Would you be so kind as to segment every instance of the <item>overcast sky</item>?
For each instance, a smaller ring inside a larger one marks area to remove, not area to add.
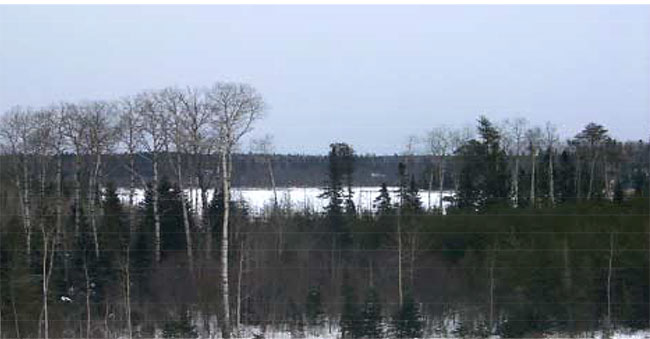
[[[650,7],[618,6],[297,6],[57,6],[0,6],[0,112],[14,105],[40,106],[64,100],[113,99],[143,90],[172,86],[204,86],[220,80],[248,82],[260,91],[269,105],[266,118],[257,125],[253,135],[274,134],[278,152],[325,153],[332,141],[347,141],[360,153],[390,154],[402,151],[409,134],[419,134],[437,125],[458,126],[474,122],[481,113],[497,121],[508,117],[523,116],[540,125],[549,120],[557,124],[563,137],[575,135],[589,120],[603,124],[619,139],[647,139],[650,134]]]

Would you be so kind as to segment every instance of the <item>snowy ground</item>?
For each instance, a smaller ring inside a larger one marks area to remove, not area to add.
[[[308,210],[318,212],[322,212],[328,201],[317,197],[323,192],[322,188],[316,187],[281,187],[276,190],[279,203],[283,206],[290,206],[295,210]],[[233,188],[233,199],[245,201],[248,205],[253,213],[259,214],[266,207],[272,204],[274,195],[272,189],[244,188]],[[373,201],[379,194],[380,187],[354,187],[353,192],[354,200],[358,209],[364,211],[373,210]],[[439,191],[428,191],[424,190],[420,192],[420,197],[424,208],[435,207],[439,206],[440,199],[441,195]],[[194,209],[200,212],[201,200],[200,192],[196,189],[185,189],[186,196],[191,202]],[[118,194],[123,202],[128,202],[129,192],[127,188],[118,188]],[[144,189],[137,189],[134,199],[137,204],[144,200]],[[389,187],[393,202],[397,201],[396,187]],[[451,196],[453,191],[443,191],[441,196]],[[214,192],[212,189],[207,192],[208,199],[211,199]]]
[[[259,327],[248,327],[241,332],[233,336],[233,338],[244,339],[255,339],[259,338],[270,339],[294,339],[298,338],[305,339],[340,339],[340,333],[336,327],[331,330],[325,329],[314,332],[308,330],[302,335],[295,335],[288,331],[268,331],[264,334]],[[604,336],[601,332],[593,333],[587,333],[576,335],[566,335],[558,334],[546,336],[546,338],[569,338],[618,339],[645,339],[650,338],[650,332],[646,331],[637,331],[633,332],[623,331],[618,331],[609,336]],[[428,339],[457,338],[457,337],[443,335],[445,336],[428,335],[420,339]],[[199,339],[217,339],[222,337],[217,333],[209,337],[199,335]],[[153,339],[157,339],[162,338],[162,333],[158,333]],[[390,334],[386,334],[383,338],[391,338]],[[498,339],[498,336],[491,336],[490,339]],[[119,339],[126,339],[126,337],[119,337]]]

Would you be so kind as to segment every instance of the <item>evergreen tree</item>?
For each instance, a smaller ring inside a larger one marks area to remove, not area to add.
[[[163,338],[182,338],[187,339],[194,338],[198,338],[198,334],[196,329],[192,322],[191,315],[188,309],[182,309],[177,320],[172,320],[165,323],[163,327]]]
[[[290,298],[288,305],[287,313],[287,317],[290,323],[290,330],[292,338],[300,338],[304,337],[304,322],[302,314],[298,305]]]
[[[458,153],[461,158],[462,164],[457,197],[459,207],[472,209],[480,211],[484,210],[491,205],[509,203],[510,187],[509,189],[510,178],[505,151],[501,146],[501,136],[497,128],[485,117],[481,116],[478,122],[478,129],[480,140],[471,140],[460,148]]]
[[[565,149],[560,156],[556,178],[557,187],[556,194],[556,200],[560,202],[575,202],[576,193],[575,170],[575,158]]]
[[[324,315],[321,297],[320,287],[316,286],[309,289],[307,296],[306,305],[306,314],[307,322],[309,326],[317,327],[322,325],[324,320]]]
[[[323,193],[318,196],[322,199],[328,199],[328,205],[325,207],[329,229],[333,232],[337,232],[342,233],[340,247],[346,247],[350,245],[352,241],[349,222],[352,216],[356,216],[356,209],[353,201],[352,182],[352,175],[354,171],[354,152],[351,146],[345,143],[334,143],[330,145],[330,150],[328,158],[329,166],[328,179]],[[344,185],[348,187],[344,191]],[[347,218],[343,217],[347,214]]]
[[[421,338],[423,334],[423,324],[418,307],[415,302],[411,293],[406,293],[402,306],[395,315],[393,321],[393,325],[396,338]]]
[[[343,308],[341,311],[340,327],[342,338],[360,338],[363,328],[361,319],[362,320],[354,288],[346,283],[342,288],[343,298]]]
[[[381,304],[379,300],[379,296],[375,288],[370,288],[368,291],[361,315],[361,320],[362,328],[360,333],[362,338],[374,339],[375,338],[381,338],[383,334],[382,318],[381,313]]]
[[[378,215],[385,215],[390,214],[392,210],[391,199],[386,183],[382,183],[379,193],[379,195],[375,198],[373,202],[373,206],[376,210]]]
[[[402,204],[403,215],[410,215],[419,214],[423,211],[421,199],[419,195],[419,190],[416,183],[415,179],[412,174],[408,186],[404,188],[404,192],[400,192]]]

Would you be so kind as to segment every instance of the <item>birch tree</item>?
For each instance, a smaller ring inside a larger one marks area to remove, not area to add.
[[[555,205],[554,178],[554,165],[555,153],[556,145],[559,139],[557,133],[557,128],[551,123],[547,121],[545,128],[544,143],[547,149],[548,153],[548,190],[549,200],[552,206]]]
[[[65,134],[67,142],[71,145],[75,157],[73,173],[74,189],[74,224],[75,238],[78,238],[81,226],[82,206],[82,190],[81,186],[82,168],[82,160],[88,149],[86,142],[86,130],[83,121],[82,113],[79,106],[71,103],[66,103],[63,120]]]
[[[81,106],[82,112],[82,125],[85,130],[85,143],[89,150],[90,160],[90,170],[88,188],[88,217],[93,235],[94,249],[96,258],[99,258],[100,248],[97,226],[98,203],[100,200],[100,195],[101,189],[99,179],[101,176],[103,156],[111,150],[115,139],[115,134],[114,125],[112,119],[115,113],[114,107],[111,103],[102,101],[93,101],[85,104]]]
[[[191,174],[195,180],[195,184],[199,191],[201,204],[200,212],[201,210],[202,231],[207,235],[204,237],[205,257],[211,259],[212,251],[212,233],[210,228],[210,224],[208,209],[208,190],[212,185],[214,175],[205,175],[210,165],[207,161],[214,152],[217,146],[217,136],[211,122],[212,116],[206,102],[206,91],[198,89],[187,88],[179,98],[182,102],[182,114],[185,120],[186,146],[193,171]]]
[[[251,151],[256,154],[259,155],[266,166],[273,194],[273,200],[274,208],[277,208],[278,204],[278,199],[275,178],[274,172],[273,168],[272,157],[274,153],[274,149],[273,136],[270,134],[266,134],[261,138],[255,139],[251,141]]]
[[[194,261],[192,241],[192,236],[190,226],[189,213],[187,204],[187,200],[184,196],[184,186],[183,166],[184,168],[183,154],[186,154],[188,146],[187,125],[186,117],[183,111],[183,93],[176,89],[172,88],[167,88],[158,94],[161,104],[169,117],[169,122],[167,131],[168,137],[174,148],[173,152],[175,161],[171,161],[177,177],[177,183],[181,196],[181,205],[186,245],[186,252],[188,257],[189,269],[192,274],[194,271]]]
[[[142,116],[138,114],[138,103],[132,98],[123,98],[118,105],[120,112],[118,126],[118,133],[117,137],[119,142],[124,148],[128,157],[128,164],[126,167],[129,174],[129,192],[128,196],[129,212],[129,226],[131,237],[131,243],[134,241],[133,236],[136,230],[136,207],[135,203],[136,185],[136,176],[144,185],[144,179],[142,179],[136,171],[135,163],[136,159],[136,155],[141,148],[143,142],[142,133]]]
[[[594,123],[589,123],[576,137],[576,139],[580,145],[587,148],[589,157],[589,178],[587,196],[587,200],[591,199],[594,189],[595,174],[596,164],[601,154],[604,143],[609,139],[608,130],[601,125]]]
[[[25,233],[26,249],[27,256],[31,253],[32,227],[32,214],[31,191],[30,160],[32,151],[30,141],[34,128],[33,119],[29,111],[17,106],[11,109],[8,113],[3,116],[0,132],[2,137],[8,146],[9,151],[13,158],[14,183],[18,189],[21,212],[22,222]]]
[[[514,159],[514,168],[512,174],[512,178],[513,196],[514,200],[513,204],[516,208],[519,204],[519,182],[520,160],[524,146],[525,134],[528,123],[525,118],[516,118],[507,122],[507,127],[508,133],[506,133],[511,140],[510,146],[510,152]]]
[[[224,83],[220,82],[213,85],[207,94],[208,105],[213,115],[213,123],[219,132],[223,201],[223,212],[221,246],[221,291],[224,323],[222,329],[224,338],[229,338],[231,334],[231,326],[229,292],[229,234],[230,194],[232,170],[232,153],[235,147],[242,137],[252,130],[254,122],[260,118],[264,108],[264,102],[260,94],[250,85],[239,83]]]
[[[433,164],[433,158],[437,157],[438,161],[437,176],[438,176],[439,204],[438,208],[442,214],[443,210],[443,196],[446,158],[451,151],[452,140],[453,132],[447,127],[441,126],[443,127],[436,127],[427,133],[425,140],[427,152],[432,156],[432,166]],[[433,169],[429,177],[428,197],[428,208],[431,209],[431,195],[433,179]]]
[[[153,174],[151,186],[153,202],[154,232],[154,259],[155,263],[160,263],[161,259],[161,228],[159,194],[158,188],[159,184],[159,167],[161,154],[165,149],[167,142],[165,132],[168,121],[160,102],[155,93],[150,92],[140,93],[137,98],[138,112],[142,120],[143,143],[143,147],[148,153],[148,158],[151,163]]]
[[[536,184],[537,180],[536,176],[537,158],[539,151],[542,136],[542,132],[539,127],[535,127],[526,131],[526,142],[527,140],[530,156],[531,169],[530,174],[530,203],[532,207],[536,207]]]

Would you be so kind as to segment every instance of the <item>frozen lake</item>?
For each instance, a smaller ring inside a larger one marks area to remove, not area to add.
[[[327,200],[318,197],[324,190],[319,187],[280,187],[276,189],[279,203],[283,206],[289,206],[295,210],[308,210],[316,212],[322,212],[327,204]],[[232,191],[233,199],[245,201],[253,213],[260,213],[267,207],[273,205],[273,190],[257,188],[234,188]],[[379,195],[380,187],[353,187],[353,193],[354,201],[358,209],[363,211],[374,210],[373,201]],[[441,197],[440,191],[432,191],[422,190],[419,194],[424,208],[437,207]],[[195,189],[185,189],[185,194],[195,209],[200,213],[201,199],[199,190]],[[127,188],[118,188],[118,194],[123,202],[127,203],[129,193]],[[398,201],[397,187],[388,187],[393,204]],[[144,189],[137,189],[135,197],[136,204],[144,200]],[[208,199],[212,199],[214,190],[210,188],[207,192]],[[442,196],[451,196],[454,191],[443,191]]]

